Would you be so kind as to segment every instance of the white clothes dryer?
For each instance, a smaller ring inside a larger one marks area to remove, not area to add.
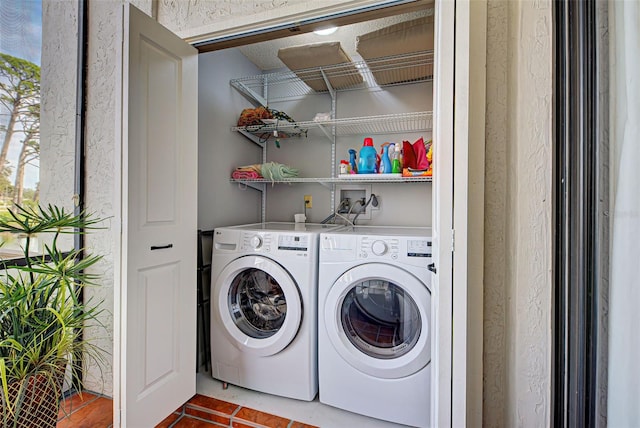
[[[212,253],[211,316],[211,360],[213,377],[228,383],[259,391],[302,400],[312,400],[317,394],[317,257],[319,232],[338,228],[333,225],[267,222],[255,224],[215,228]]]
[[[421,427],[428,426],[430,422],[431,356],[431,297],[429,264],[432,258],[431,229],[425,228],[358,226],[334,232],[323,233],[320,238],[319,263],[319,396],[322,403],[387,421]]]

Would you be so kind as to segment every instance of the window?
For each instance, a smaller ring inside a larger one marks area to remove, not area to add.
[[[78,36],[77,17],[77,5],[72,2],[43,2],[39,0],[3,0],[0,4],[0,215],[5,215],[17,205],[25,207],[53,204],[72,213],[74,209],[75,156],[76,136],[76,73]],[[22,257],[21,242],[10,242],[1,238],[0,259],[17,258]],[[47,22],[48,11],[56,8],[64,8],[69,11],[64,17],[70,22]],[[47,26],[56,28],[52,36],[43,41],[42,35]],[[74,242],[70,237],[63,247],[73,248]],[[41,248],[41,241],[33,248]]]

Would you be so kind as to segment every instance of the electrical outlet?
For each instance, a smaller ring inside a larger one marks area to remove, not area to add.
[[[310,195],[304,195],[304,200],[305,208],[312,208],[312,196]]]

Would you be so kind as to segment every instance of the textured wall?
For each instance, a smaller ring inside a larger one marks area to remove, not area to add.
[[[235,17],[234,22],[238,22],[237,17],[246,17],[251,21],[255,21],[255,15],[262,15],[278,9],[287,8],[296,3],[304,3],[304,0],[257,0],[249,1],[227,0],[190,0],[186,1],[176,0],[160,0],[158,10],[158,19],[162,24],[175,31],[204,26],[227,21]],[[225,28],[220,24],[220,28]]]
[[[487,11],[487,43],[486,100],[485,183],[484,300],[483,411],[483,426],[490,428],[505,426],[506,374],[506,349],[505,344],[506,312],[506,244],[505,235],[506,231],[507,149],[507,73],[507,63],[508,5],[506,1],[489,1]]]
[[[507,125],[507,154],[506,261],[506,347],[507,351],[506,426],[550,426],[551,321],[552,265],[552,99],[552,16],[551,1],[532,1],[508,2],[508,16]]]
[[[485,211],[484,388],[483,425],[489,427],[549,426],[550,420],[551,332],[552,206],[552,138],[552,26],[551,1],[532,2],[524,0],[518,2],[489,0],[488,7]]]
[[[348,1],[338,0],[207,0],[159,0],[157,20],[165,26],[185,38],[226,30],[268,21],[276,21],[288,16],[296,14],[303,14],[310,15],[321,9],[329,12],[341,8],[360,6],[375,3],[375,0],[354,0]]]
[[[41,117],[40,169],[39,173],[41,202],[45,204],[53,203],[73,212],[75,141],[76,75],[77,16],[78,12],[77,1],[43,2],[43,34],[47,34],[42,41]],[[64,244],[73,247],[73,239],[69,235]]]
[[[110,219],[116,216],[114,209],[115,172],[114,167],[115,156],[114,152],[116,113],[115,96],[116,86],[116,46],[120,39],[118,20],[120,4],[116,2],[93,2],[90,7],[89,24],[89,36],[88,79],[86,125],[86,204],[89,210],[101,217]],[[100,347],[108,352],[110,358],[103,370],[91,365],[86,376],[87,389],[112,395],[112,381],[111,358],[113,351],[113,312],[114,278],[113,274],[114,260],[114,231],[110,220],[106,224],[107,228],[88,235],[86,241],[89,251],[95,254],[101,254],[105,257],[95,268],[96,273],[102,274],[102,285],[88,293],[90,297],[102,302],[105,309],[103,322],[107,330],[90,329],[85,334],[95,339]]]

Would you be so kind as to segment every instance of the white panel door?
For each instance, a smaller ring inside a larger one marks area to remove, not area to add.
[[[135,428],[154,426],[195,394],[196,346],[197,124],[197,51],[146,15],[127,4],[124,13],[125,21],[123,120],[123,265],[121,377],[121,425]]]

